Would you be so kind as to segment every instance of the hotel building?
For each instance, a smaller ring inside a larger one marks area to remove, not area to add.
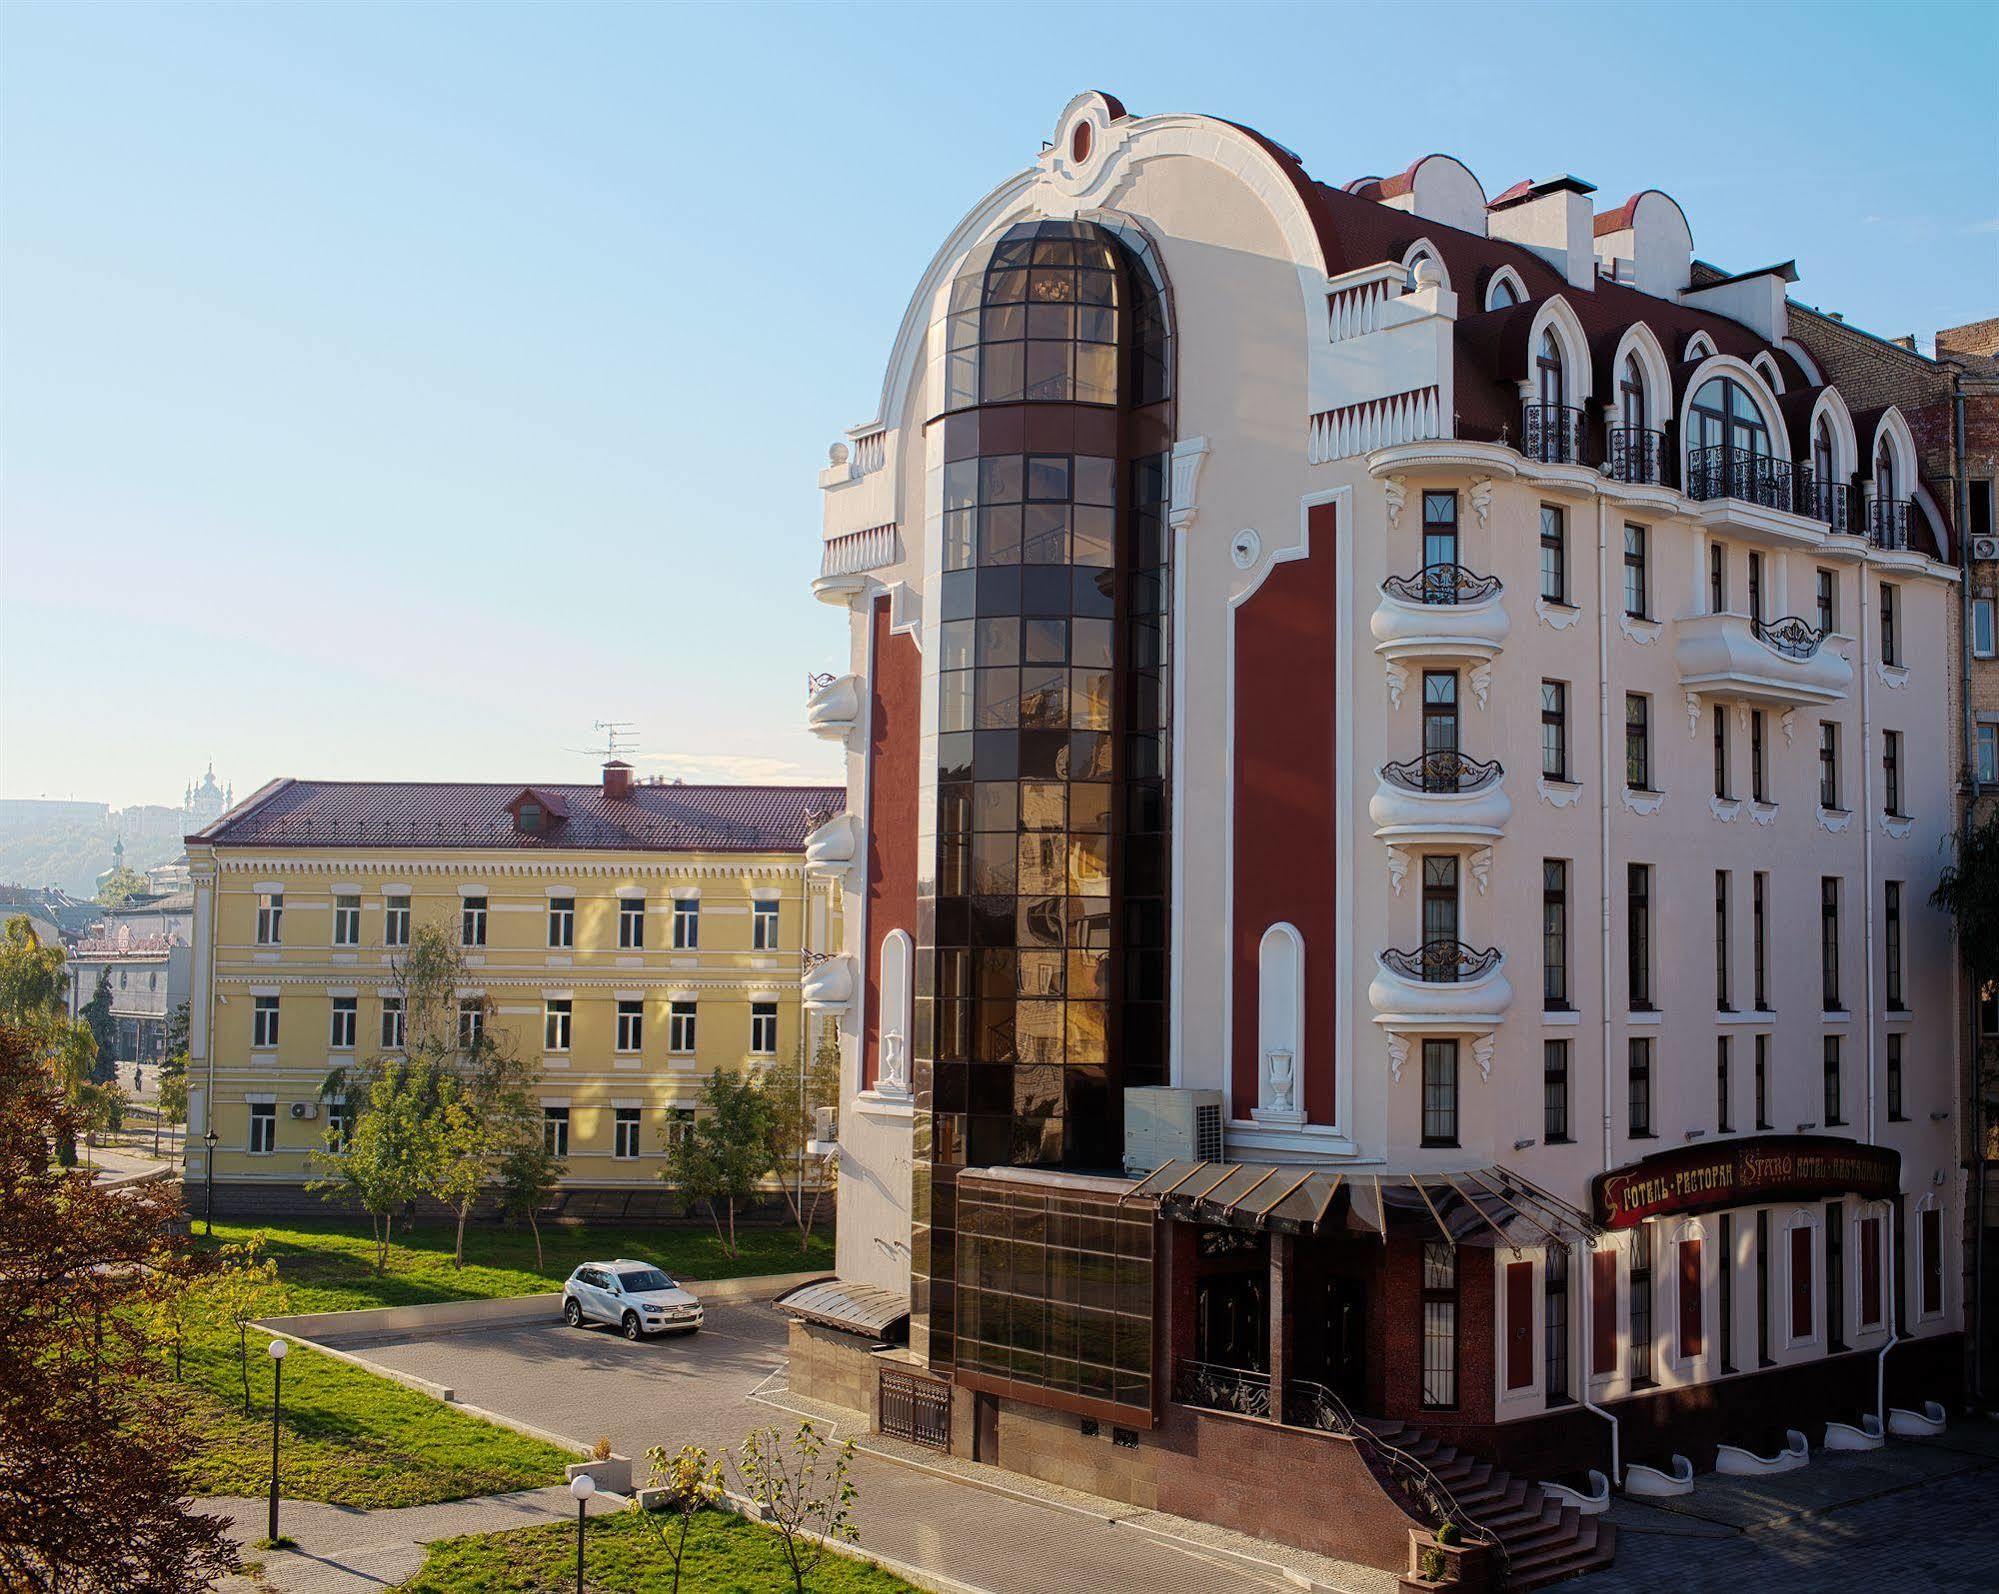
[[[1787,1430],[1866,1441],[1876,1409],[1947,1398],[1960,1382],[1961,1218],[1951,929],[1927,904],[1953,814],[1953,522],[1897,409],[1852,404],[1786,323],[1791,264],[1730,274],[1699,265],[1681,207],[1657,189],[1604,209],[1574,176],[1487,190],[1451,156],[1330,185],[1270,138],[1209,116],[1138,116],[1096,92],[1071,100],[1033,163],[975,203],[917,279],[874,413],[830,453],[820,594],[848,621],[852,666],[815,695],[815,724],[846,728],[848,801],[807,847],[852,892],[839,953],[860,996],[842,1015],[839,1279],[793,1299],[793,1387],[842,1391],[886,1428],[1014,1469],[1387,1567],[1405,1565],[1408,1528],[1455,1516],[1527,1587],[1607,1560],[1591,1471],[1636,1490],[1746,1456],[1794,1466]]]

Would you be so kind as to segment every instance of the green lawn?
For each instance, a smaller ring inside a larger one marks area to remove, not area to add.
[[[574,1587],[575,1525],[562,1524],[440,1541],[430,1546],[423,1569],[401,1588],[408,1594],[547,1594]],[[776,1531],[725,1512],[703,1511],[690,1531],[681,1594],[768,1594],[793,1587]],[[591,1520],[585,1547],[586,1587],[606,1594],[666,1594],[672,1585],[670,1561],[649,1529],[628,1513]],[[883,1569],[828,1552],[807,1584],[813,1594],[910,1594],[913,1586]]]
[[[290,1293],[290,1312],[325,1311],[538,1293],[556,1290],[578,1262],[622,1256],[650,1260],[672,1274],[700,1280],[831,1268],[833,1243],[824,1231],[814,1234],[810,1248],[801,1252],[795,1228],[739,1229],[739,1257],[729,1259],[711,1228],[652,1225],[545,1225],[542,1232],[544,1267],[537,1272],[532,1234],[496,1224],[468,1227],[463,1270],[452,1266],[453,1229],[447,1224],[420,1224],[407,1234],[398,1231],[384,1276],[373,1272],[373,1242],[365,1219],[316,1217],[253,1222],[217,1221],[213,1245],[241,1241],[260,1231]]]

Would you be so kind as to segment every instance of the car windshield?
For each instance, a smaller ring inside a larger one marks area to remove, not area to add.
[[[662,1272],[653,1268],[643,1268],[619,1273],[619,1281],[626,1292],[639,1293],[672,1289],[674,1285],[671,1279]]]

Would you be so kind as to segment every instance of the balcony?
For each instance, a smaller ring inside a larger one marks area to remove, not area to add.
[[[805,866],[808,873],[821,876],[835,876],[848,873],[860,852],[859,825],[855,815],[843,810],[828,814],[809,816],[815,821],[805,840]]]
[[[814,1012],[842,1012],[850,1005],[855,987],[852,959],[843,955],[808,952],[802,954],[801,996],[804,1009]]]
[[[1512,989],[1503,972],[1504,954],[1496,948],[1476,949],[1452,938],[1427,942],[1413,951],[1390,949],[1377,954],[1378,969],[1368,991],[1378,1024],[1404,1029],[1457,1030],[1492,1030],[1511,1006]]]
[[[1847,698],[1853,671],[1847,660],[1825,644],[1824,634],[1795,615],[1768,623],[1737,614],[1724,613],[1687,617],[1676,622],[1675,658],[1682,686],[1689,694],[1704,694],[1791,709],[1832,704]]]
[[[1369,810],[1377,838],[1392,845],[1486,846],[1499,837],[1511,815],[1511,802],[1502,788],[1504,770],[1497,761],[1476,761],[1454,751],[1439,751],[1382,766]]]
[[[1800,469],[1797,478],[1795,499],[1798,512],[1840,534],[1855,534],[1857,529],[1852,520],[1849,488],[1846,483],[1818,479]]]
[[[1910,505],[1908,500],[1875,498],[1868,502],[1867,534],[1869,542],[1874,548],[1896,551],[1906,550],[1909,545],[1909,515]]]
[[[1608,430],[1608,462],[1613,480],[1630,485],[1667,485],[1667,466],[1669,458],[1663,432],[1642,428],[1615,425]]]
[[[1387,662],[1416,657],[1486,661],[1500,652],[1508,630],[1508,618],[1501,603],[1503,587],[1497,577],[1477,575],[1462,565],[1427,565],[1410,576],[1392,576],[1381,584],[1381,598],[1369,622],[1376,640],[1375,651]]]
[[[844,740],[861,717],[857,676],[826,673],[807,677],[807,727],[814,735],[831,740]]]
[[[1734,446],[1717,445],[1688,452],[1685,491],[1687,497],[1702,501],[1731,499],[1786,513],[1804,513],[1796,506],[1798,472],[1792,461]]]
[[[1534,403],[1523,405],[1521,453],[1530,460],[1548,464],[1584,464],[1583,411],[1574,407]]]

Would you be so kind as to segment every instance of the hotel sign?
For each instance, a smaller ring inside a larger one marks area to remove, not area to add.
[[[1627,1167],[1600,1174],[1591,1183],[1595,1220],[1608,1229],[1624,1229],[1656,1216],[1723,1210],[1738,1206],[1855,1194],[1872,1199],[1893,1196],[1900,1188],[1900,1153],[1886,1147],[1823,1136],[1760,1136],[1703,1147],[1685,1147],[1657,1153]]]

